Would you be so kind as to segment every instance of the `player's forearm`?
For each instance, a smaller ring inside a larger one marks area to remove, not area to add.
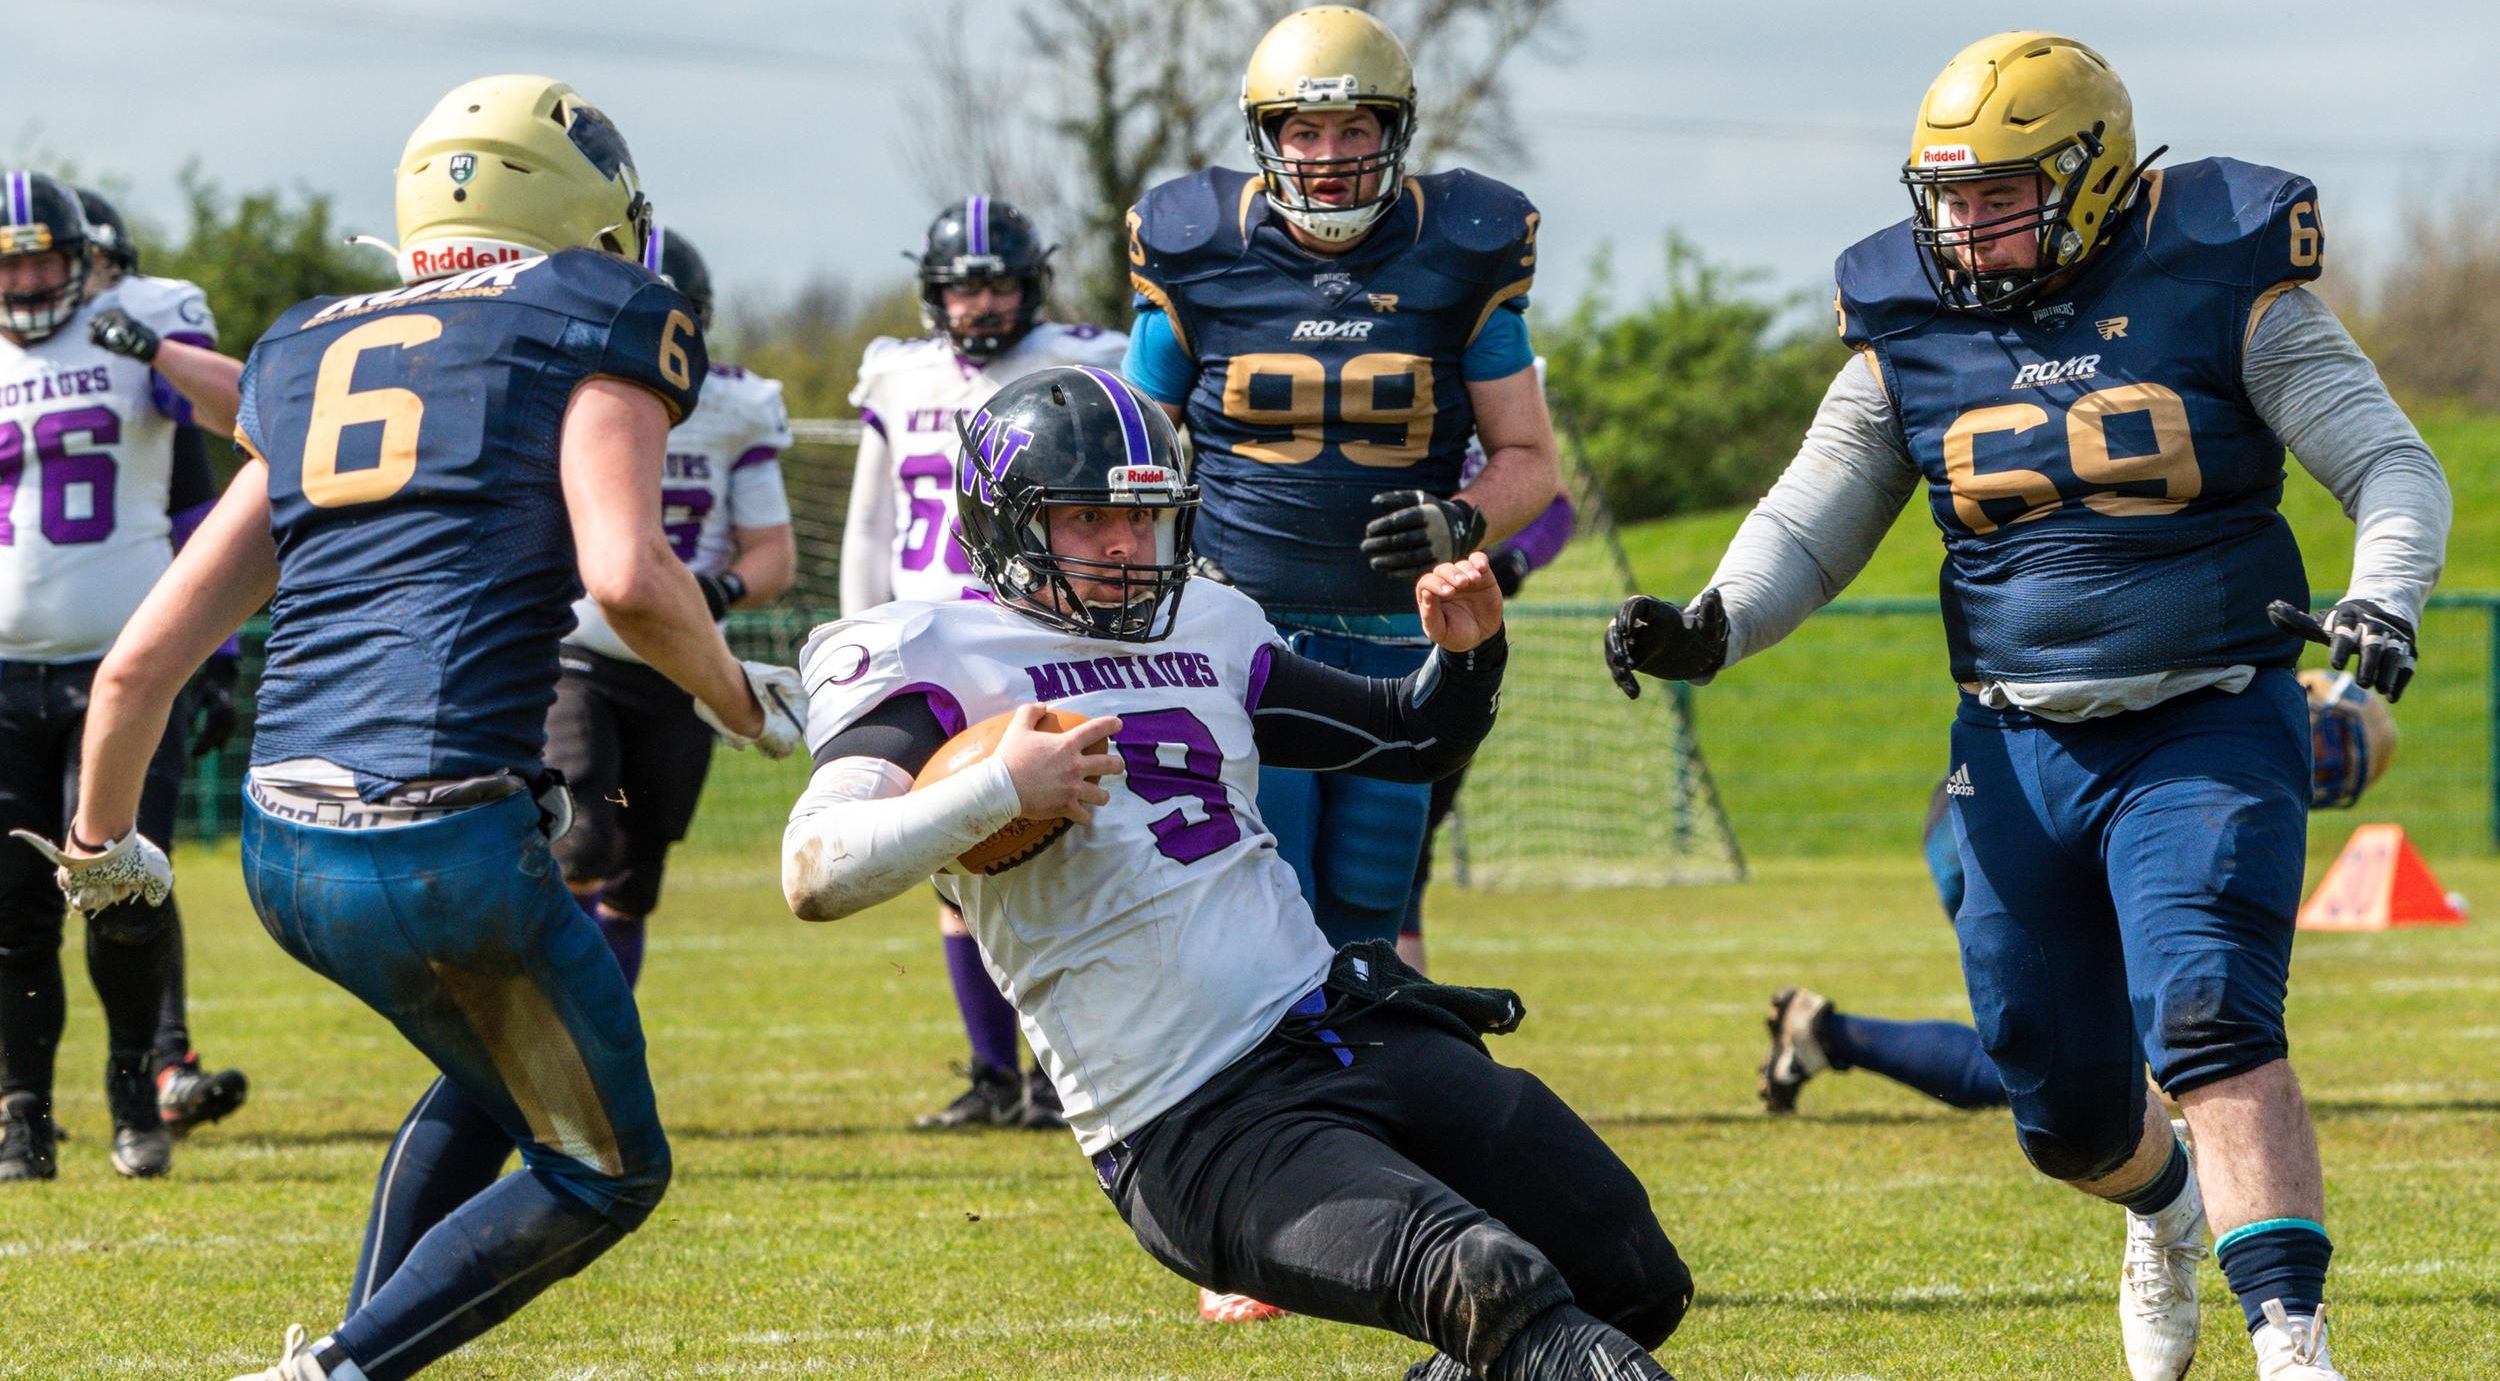
[[[1705,588],[1719,589],[1730,624],[1726,665],[1774,645],[1842,591],[1867,564],[1921,480],[1892,429],[1883,393],[1862,361],[1852,359],[1835,378],[1796,457],[1742,525]]]
[[[2253,407],[2318,481],[2334,494],[2358,528],[2348,597],[2369,599],[2418,624],[2421,608],[2441,572],[2452,515],[2450,492],[2441,467],[2367,359],[2323,301],[2303,289],[2280,297],[2259,322],[2243,362],[2243,381]]]
[[[730,568],[745,586],[745,593],[730,605],[740,609],[765,607],[788,590],[795,581],[796,565],[795,543],[791,527],[784,524],[769,528],[737,529],[733,531],[738,553]]]
[[[1019,815],[1019,798],[1005,761],[997,757],[913,792],[910,773],[879,757],[839,757],[818,768],[786,826],[782,856],[785,899],[797,917],[816,922],[841,918],[912,889]]]
[[[235,430],[239,399],[239,383],[243,366],[242,362],[205,347],[173,339],[163,340],[151,365],[190,403],[195,423],[204,430],[230,438]]]
[[[585,585],[613,630],[635,655],[703,703],[731,729],[749,735],[763,722],[743,670],[713,622],[696,578],[676,557],[656,530],[637,545],[630,560],[604,562],[595,580],[590,569],[584,572]]]
[[[75,822],[77,837],[92,844],[115,840],[133,828],[149,762],[163,736],[174,701],[192,674],[275,590],[278,560],[270,533],[265,466],[248,464],[124,627],[94,678],[83,734],[81,788]]]
[[[1313,771],[1339,771],[1393,781],[1430,783],[1464,768],[1493,725],[1507,653],[1506,635],[1499,630],[1465,654],[1435,649],[1420,669],[1405,678],[1366,678],[1277,649],[1254,715],[1254,734],[1262,765]]]
[[[1561,492],[1559,458],[1551,433],[1535,440],[1504,445],[1491,452],[1483,471],[1456,496],[1475,506],[1484,517],[1486,529],[1483,545],[1487,548],[1524,528],[1547,510]]]

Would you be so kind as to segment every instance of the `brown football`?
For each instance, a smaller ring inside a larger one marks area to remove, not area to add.
[[[1074,821],[1064,818],[1041,820],[1018,817],[960,856],[957,861],[965,870],[991,876],[1006,871],[1039,854],[1071,827]],[[988,758],[996,749],[1015,716],[1012,710],[967,727],[944,743],[915,777],[914,790],[946,779]],[[1085,722],[1086,717],[1046,708],[1036,727],[1045,732],[1066,732]]]

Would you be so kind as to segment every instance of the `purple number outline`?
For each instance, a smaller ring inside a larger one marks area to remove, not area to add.
[[[70,452],[64,440],[71,433],[84,433],[91,442],[110,447],[120,444],[120,417],[108,407],[90,406],[46,414],[34,423],[35,450],[42,467],[42,529],[47,540],[57,546],[92,544],[108,539],[117,523],[115,504],[119,468],[114,455],[106,451]],[[93,511],[84,519],[68,517],[67,498],[70,485],[88,483]]]
[[[13,546],[15,542],[15,528],[10,516],[25,464],[23,428],[15,422],[0,423],[0,546]]]
[[[1128,769],[1123,779],[1131,793],[1152,804],[1192,797],[1202,804],[1206,818],[1191,823],[1178,808],[1150,823],[1160,853],[1186,866],[1237,843],[1244,835],[1221,780],[1222,753],[1204,722],[1188,709],[1172,708],[1121,715],[1122,727],[1114,742]],[[1159,757],[1159,746],[1169,743],[1184,747],[1183,765],[1176,769],[1165,765]]]
[[[663,488],[661,496],[663,507],[663,529],[679,561],[691,562],[698,553],[703,523],[716,502],[714,494],[707,488]],[[671,510],[683,512],[685,520],[668,522]]]
[[[955,485],[955,461],[945,454],[929,453],[904,457],[898,469],[898,480],[909,509],[911,526],[905,529],[906,544],[899,558],[902,570],[919,571],[927,568],[943,554],[946,570],[955,575],[970,575],[970,566],[960,542],[960,520],[951,518],[943,495]],[[926,491],[920,481],[933,480],[939,485],[934,493]],[[915,528],[920,536],[911,540]]]

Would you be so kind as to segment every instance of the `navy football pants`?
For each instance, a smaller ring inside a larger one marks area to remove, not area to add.
[[[1952,800],[1967,889],[1955,919],[1976,1028],[2004,1078],[2024,1150],[2041,1172],[2066,1181],[2094,1178],[2117,1168],[2136,1147],[2143,1116],[2143,1065],[2174,1096],[2283,1058],[2288,1048],[2282,1013],[2305,854],[2310,738],[2303,694],[2290,670],[2265,669],[2243,694],[2199,691],[2145,710],[2068,725],[1984,708],[1966,696],[1951,733],[1953,767],[1968,783]]]

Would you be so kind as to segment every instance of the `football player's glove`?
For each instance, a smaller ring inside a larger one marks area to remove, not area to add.
[[[712,618],[716,621],[723,619],[732,607],[747,594],[747,583],[732,570],[714,574],[697,574],[696,579]]]
[[[100,311],[91,321],[90,342],[111,353],[145,363],[152,363],[161,348],[162,338],[154,329],[130,316],[125,310],[117,306]]]
[[[1360,548],[1374,569],[1395,579],[1414,580],[1441,563],[1459,560],[1479,547],[1486,531],[1482,514],[1472,503],[1456,498],[1442,498],[1416,488],[1375,493],[1372,506],[1384,512],[1368,524]]]
[[[161,904],[170,893],[173,877],[169,859],[160,848],[134,829],[101,852],[74,857],[34,832],[18,828],[10,833],[35,849],[56,865],[56,880],[70,908],[84,917],[136,895],[151,905]]]
[[[795,669],[758,662],[741,662],[748,686],[764,713],[764,727],[753,738],[733,732],[699,699],[694,704],[699,717],[732,748],[740,751],[753,746],[768,759],[782,759],[803,747],[807,713],[807,698],[800,674]]]
[[[2357,684],[2380,693],[2391,703],[2397,702],[2416,669],[2416,633],[2411,624],[2373,601],[2348,599],[2338,603],[2319,617],[2284,601],[2273,601],[2267,609],[2269,620],[2280,630],[2329,647],[2329,667],[2341,671],[2358,656],[2354,674]]]
[[[1527,554],[1518,548],[1505,546],[1490,555],[1490,567],[1498,588],[1505,600],[1515,598],[1532,568]]]
[[[201,667],[190,686],[193,721],[190,737],[190,757],[198,759],[224,746],[231,738],[237,726],[234,692],[238,677],[238,657],[219,654],[210,657]]]
[[[1644,595],[1632,596],[1620,606],[1605,634],[1605,661],[1616,684],[1628,697],[1637,699],[1641,691],[1633,672],[1670,680],[1692,680],[1711,675],[1725,664],[1729,628],[1718,591],[1709,589],[1685,607]]]

